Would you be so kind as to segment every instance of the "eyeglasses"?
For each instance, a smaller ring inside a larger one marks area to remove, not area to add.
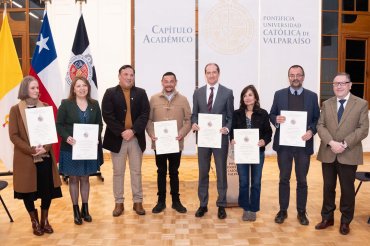
[[[348,81],[344,82],[333,82],[333,86],[336,87],[340,86],[344,86],[349,83],[352,83]]]
[[[295,75],[291,74],[287,76],[291,79],[295,79],[296,78],[300,79],[305,76],[301,74],[299,74]]]

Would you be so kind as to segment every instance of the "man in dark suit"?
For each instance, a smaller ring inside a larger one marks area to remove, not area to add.
[[[292,170],[293,158],[295,165],[295,171],[297,182],[296,198],[297,206],[297,219],[301,225],[308,225],[309,221],[306,215],[307,193],[307,178],[310,162],[310,157],[313,153],[313,135],[317,132],[316,125],[320,114],[317,94],[307,89],[302,86],[305,77],[304,70],[300,65],[292,65],[288,71],[288,78],[291,86],[275,92],[273,103],[270,113],[270,121],[276,127],[276,131],[274,137],[273,149],[277,152],[277,159],[280,172],[279,183],[279,201],[280,209],[275,218],[275,223],[282,224],[287,217],[287,210],[289,206],[290,194],[290,179]],[[307,117],[306,133],[301,137],[306,143],[305,147],[283,146],[279,144],[280,132],[280,124],[284,124],[285,120],[285,116],[280,115],[281,110],[298,111],[307,111]]]
[[[142,158],[142,154],[146,147],[145,130],[148,120],[150,109],[148,98],[145,90],[139,88],[134,85],[135,79],[135,72],[132,66],[128,65],[124,65],[119,70],[119,85],[106,90],[102,102],[102,112],[103,118],[106,124],[106,129],[102,147],[111,151],[113,167],[113,189],[115,200],[115,208],[113,211],[113,216],[120,216],[124,210],[124,181],[126,162],[128,156],[129,162],[130,173],[133,198],[133,209],[140,215],[144,215],[145,211],[142,205],[143,196],[142,191],[142,178],[141,174]]]
[[[322,171],[324,184],[323,191],[323,204],[321,212],[322,221],[315,226],[317,230],[324,229],[334,224],[334,212],[336,208],[335,200],[337,177],[339,177],[341,192],[340,202],[341,220],[341,224],[339,230],[342,235],[348,234],[350,230],[349,225],[353,218],[355,206],[355,190],[354,185],[357,166],[363,163],[363,151],[361,141],[367,137],[369,128],[368,109],[368,102],[349,93],[352,85],[349,74],[345,73],[340,73],[334,78],[333,85],[334,96],[323,103],[320,117],[317,127],[321,142],[317,159],[322,162]]]
[[[226,168],[229,139],[228,135],[231,128],[232,120],[232,116],[234,108],[234,99],[232,90],[220,85],[218,81],[220,73],[219,65],[213,63],[205,65],[205,76],[207,81],[206,85],[196,90],[193,96],[193,109],[191,121],[192,123],[192,130],[197,131],[201,130],[198,125],[198,113],[217,114],[222,114],[222,127],[220,131],[222,134],[221,148],[210,148],[198,147],[199,184],[198,185],[198,195],[200,202],[200,206],[196,212],[195,217],[202,217],[208,210],[207,206],[208,202],[209,174],[211,158],[213,153],[216,168],[218,197],[216,204],[218,207],[218,219],[225,219],[227,215],[225,209],[226,205],[227,177]]]

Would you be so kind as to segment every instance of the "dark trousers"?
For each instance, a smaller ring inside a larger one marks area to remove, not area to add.
[[[209,184],[209,175],[212,153],[215,161],[217,180],[217,184],[218,196],[216,203],[217,207],[226,207],[227,178],[227,174],[226,169],[227,160],[228,146],[223,146],[219,149],[215,148],[210,148],[198,147],[198,158],[199,174],[198,193],[198,197],[200,202],[200,206],[204,207],[208,205],[209,193],[208,194]]]
[[[357,167],[357,165],[348,165],[342,164],[337,161],[330,163],[322,163],[323,183],[324,181],[323,192],[323,204],[321,214],[323,219],[331,220],[334,219],[334,212],[336,208],[335,201],[336,191],[337,177],[339,177],[339,181],[341,190],[340,205],[340,210],[342,214],[341,219],[341,223],[345,223],[349,224],[352,220],[354,215],[355,203],[355,188],[354,184]]]
[[[155,158],[157,167],[157,178],[158,194],[157,192],[158,198],[158,202],[165,202],[166,198],[166,187],[167,165],[168,160],[168,165],[170,180],[170,185],[172,198],[172,202],[179,201],[179,180],[178,173],[179,175],[178,169],[180,165],[181,151],[177,153],[165,154],[159,155],[155,154]]]
[[[307,196],[307,192],[308,188],[307,183],[307,176],[309,168],[310,162],[310,155],[306,154],[305,149],[306,148],[298,147],[281,146],[277,152],[278,162],[280,172],[279,191],[279,198],[280,210],[287,211],[289,206],[290,194],[290,181],[292,170],[293,162],[293,158],[295,165],[295,171],[297,183],[296,194],[297,212],[306,212]]]

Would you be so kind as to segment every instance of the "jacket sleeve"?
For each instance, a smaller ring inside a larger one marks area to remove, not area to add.
[[[191,125],[195,124],[194,123],[198,124],[198,115],[199,111],[198,98],[199,89],[197,90],[195,90],[193,94],[193,106],[191,118]]]
[[[271,142],[272,134],[272,130],[271,125],[269,120],[269,116],[267,112],[265,111],[264,110],[263,117],[262,134],[262,136],[261,136],[265,143],[265,147],[266,146]]]
[[[236,117],[237,119],[237,115],[236,111],[233,112],[232,121],[232,126],[229,133],[230,135],[230,140],[233,140],[234,138],[234,129],[237,129],[236,122],[237,122]]]
[[[18,110],[18,106],[13,106],[10,111],[9,118],[9,137],[12,142],[14,146],[21,150],[23,153],[31,155],[35,153],[35,149],[31,147],[29,143],[23,139],[20,135],[20,131],[19,130],[20,126],[19,124],[23,121],[20,119],[18,119],[17,113],[16,111]]]
[[[183,102],[184,107],[183,108],[184,112],[183,125],[179,131],[179,135],[180,134],[184,137],[188,134],[191,128],[191,110],[190,105],[187,99],[184,96],[184,104]]]
[[[316,128],[318,121],[318,120],[320,116],[320,109],[318,103],[318,99],[317,94],[314,94],[313,105],[313,113],[312,120],[309,125],[307,130],[311,130],[314,136],[317,132],[317,128]]]
[[[273,103],[270,111],[269,118],[272,124],[277,128],[279,127],[279,124],[276,123],[276,118],[280,113],[278,109],[277,100],[277,93],[275,93],[274,96]]]
[[[227,100],[226,109],[226,123],[225,128],[226,126],[229,130],[229,133],[232,126],[232,120],[234,109],[234,99],[233,92],[234,91],[230,90],[230,93]]]
[[[70,135],[65,127],[66,120],[68,112],[65,99],[64,101],[63,99],[62,102],[59,108],[58,109],[57,115],[56,128],[59,135],[61,136],[62,140],[62,141],[66,141],[67,139]]]
[[[150,107],[147,95],[144,89],[142,92],[142,94],[140,97],[140,107],[141,111],[139,117],[138,117],[134,120],[132,128],[137,133],[141,133],[145,134],[145,129],[147,125],[148,120],[150,111]]]
[[[121,134],[124,130],[124,125],[116,119],[115,114],[115,110],[114,110],[118,105],[114,105],[114,92],[112,87],[111,89],[107,89],[103,97],[102,104],[102,115],[105,122],[110,131],[117,136],[120,136]]]
[[[326,108],[327,106],[325,102],[322,105],[321,112],[317,125],[317,131],[319,136],[321,140],[324,145],[328,145],[331,140],[333,140],[333,138],[328,129],[327,130],[326,115]]]
[[[152,105],[153,105],[153,97],[151,97],[150,102],[150,111],[147,124],[146,128],[147,134],[148,132],[149,137],[155,136],[154,131],[154,124],[153,117],[154,109]]]
[[[360,118],[358,122],[357,121],[357,125],[356,129],[346,136],[344,140],[347,144],[349,148],[356,145],[360,142],[367,137],[369,129],[368,107],[368,102],[367,101],[361,105],[360,114]]]

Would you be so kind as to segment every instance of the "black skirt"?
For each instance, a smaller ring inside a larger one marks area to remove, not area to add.
[[[19,199],[28,199],[37,200],[38,198],[45,199],[52,199],[62,197],[62,193],[60,187],[55,188],[54,186],[52,168],[52,161],[51,157],[45,157],[42,162],[35,163],[37,170],[37,191],[28,193],[21,193],[14,191],[14,198]]]

